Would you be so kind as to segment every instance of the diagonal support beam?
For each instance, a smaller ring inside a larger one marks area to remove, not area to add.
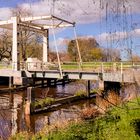
[[[44,29],[43,31],[42,28],[34,25],[34,26],[31,24],[29,24],[21,22],[18,24],[23,27],[23,30],[27,30],[39,33],[43,34],[44,33]]]

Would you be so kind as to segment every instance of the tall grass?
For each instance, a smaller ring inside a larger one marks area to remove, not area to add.
[[[105,95],[103,96],[97,95],[96,100],[96,104],[101,113],[105,113],[109,107],[113,106],[117,106],[118,105],[122,102],[120,96],[113,91],[108,91],[108,93],[105,97]]]

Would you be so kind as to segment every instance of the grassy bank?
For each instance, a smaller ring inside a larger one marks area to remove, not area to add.
[[[49,132],[43,131],[29,138],[29,135],[26,133],[18,134],[11,138],[13,140],[24,139],[43,140],[122,140],[120,139],[127,140],[136,140],[140,139],[140,98],[132,101],[110,109],[111,110],[108,110],[106,114],[96,118],[88,120],[81,121],[77,123],[73,123],[73,122],[70,123],[64,127],[60,128],[56,128]],[[48,133],[47,135],[45,134]]]

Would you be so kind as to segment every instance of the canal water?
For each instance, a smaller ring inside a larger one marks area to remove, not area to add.
[[[94,106],[94,102],[92,101],[80,101],[73,104],[69,103],[55,111],[41,114],[31,115],[25,115],[24,113],[24,109],[25,99],[27,96],[26,90],[22,91],[17,91],[10,93],[11,92],[7,93],[0,94],[0,138],[2,139],[6,139],[12,135],[22,131],[26,131],[30,132],[35,133],[41,130],[46,125],[51,125],[66,120],[72,120],[78,118],[81,110],[87,106]],[[51,97],[55,98],[59,98],[68,96],[72,95],[78,91],[81,90],[86,90],[86,87],[84,82],[73,82],[64,86],[58,85],[59,86],[48,88],[50,87],[44,88],[37,88],[35,91],[35,95],[36,99],[42,99],[48,96]],[[95,84],[93,82],[90,87],[94,88]]]

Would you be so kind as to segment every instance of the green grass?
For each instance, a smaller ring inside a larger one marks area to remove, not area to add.
[[[6,65],[8,66],[4,65],[0,65],[0,69],[11,69],[13,67],[10,65]]]
[[[78,90],[75,94],[75,96],[83,97],[86,96],[86,92],[82,90]]]
[[[74,124],[76,123],[71,124],[67,129],[58,131],[56,132],[52,132],[49,136],[45,137],[48,139],[55,140],[122,140],[120,139],[127,140],[136,140],[140,139],[138,132],[140,133],[140,128],[138,128],[140,123],[140,106],[137,101],[138,100],[134,100],[132,103],[128,103],[124,106],[120,108],[114,108],[106,114],[106,116],[98,118],[95,119],[97,120],[85,121],[79,124]]]
[[[98,118],[92,120],[84,121],[77,123],[70,123],[68,127],[64,128],[58,128],[51,132],[47,135],[43,132],[41,132],[31,137],[32,140],[123,140],[139,140],[140,138],[140,103],[140,99],[136,99],[131,102],[121,105],[117,107],[114,107],[109,110],[106,115],[98,117]],[[22,134],[20,134],[13,138],[12,140],[14,140],[18,139],[17,137],[23,138],[24,137],[20,135]],[[25,139],[29,139],[27,135],[25,135]]]
[[[37,101],[31,103],[31,106],[34,108],[39,107],[37,106],[43,107],[47,105],[53,104],[52,103],[56,100],[54,98],[46,97],[48,98],[41,99]]]

